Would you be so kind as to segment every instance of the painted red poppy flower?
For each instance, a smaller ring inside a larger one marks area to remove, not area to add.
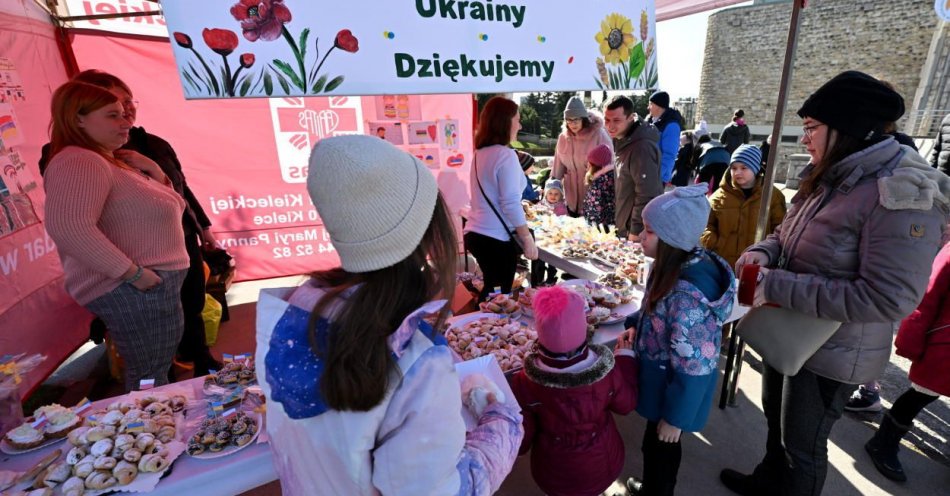
[[[221,55],[226,56],[233,52],[237,48],[239,41],[237,35],[230,30],[213,28],[215,29],[204,28],[202,32],[203,39],[211,50]]]
[[[191,38],[186,34],[179,32],[174,32],[173,36],[177,44],[183,48],[188,49],[192,48],[193,44]]]
[[[235,19],[240,22],[244,37],[251,42],[259,40],[272,41],[281,36],[283,24],[290,22],[292,18],[291,13],[282,0],[240,0],[230,8],[230,12]]]
[[[351,31],[347,29],[339,31],[335,39],[335,46],[345,51],[352,53],[356,53],[359,48],[358,39],[352,35]]]
[[[255,55],[252,53],[245,53],[240,56],[240,63],[242,67],[246,68],[250,68],[254,64],[255,60]]]

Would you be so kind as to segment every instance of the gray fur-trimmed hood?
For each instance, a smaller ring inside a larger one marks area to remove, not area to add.
[[[910,148],[902,146],[903,155],[891,176],[879,178],[878,185],[881,205],[890,210],[929,210],[935,205],[939,207],[946,213],[950,208],[950,177],[929,165],[924,158]]]
[[[615,365],[615,359],[611,350],[606,346],[594,344],[589,344],[590,353],[596,354],[598,358],[592,366],[580,372],[572,373],[567,372],[562,373],[545,370],[538,365],[540,358],[537,352],[530,354],[526,359],[524,365],[525,374],[534,382],[543,386],[561,389],[566,389],[593,384],[607,376]]]

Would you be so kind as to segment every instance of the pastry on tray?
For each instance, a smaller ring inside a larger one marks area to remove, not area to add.
[[[45,433],[48,438],[61,438],[67,436],[69,432],[78,427],[82,424],[83,418],[70,410],[64,408],[64,410],[53,413],[48,416],[48,422],[45,426]]]
[[[484,312],[512,315],[520,311],[520,304],[508,295],[500,294],[495,296],[488,301],[480,303],[479,307]]]
[[[32,427],[30,423],[25,423],[9,431],[5,434],[4,438],[8,444],[17,449],[24,450],[36,447],[40,445],[45,441],[45,437],[42,431]]]

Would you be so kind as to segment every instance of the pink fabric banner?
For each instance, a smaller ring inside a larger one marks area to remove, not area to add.
[[[76,34],[72,43],[80,68],[96,68],[110,72],[127,81],[140,105],[136,124],[172,143],[182,164],[187,180],[212,222],[217,240],[236,257],[239,281],[305,273],[334,266],[339,262],[320,220],[307,195],[305,183],[309,153],[316,141],[329,136],[359,133],[378,135],[425,161],[437,179],[454,212],[468,203],[468,170],[472,147],[472,95],[252,99],[221,101],[184,101],[168,40],[156,41],[116,36]]]
[[[63,290],[62,271],[55,247],[41,225],[44,197],[37,165],[41,146],[48,141],[49,104],[52,91],[67,78],[53,34],[53,28],[47,23],[23,17],[0,13],[0,184],[0,320],[0,354],[39,353],[47,355],[47,360],[24,378],[21,390],[24,395],[36,386],[88,337],[89,314],[75,303]]]

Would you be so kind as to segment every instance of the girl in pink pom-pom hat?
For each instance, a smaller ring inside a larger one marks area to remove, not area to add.
[[[614,352],[605,346],[588,343],[584,297],[562,286],[539,289],[533,301],[537,334],[537,350],[526,357],[523,370],[513,377],[512,388],[519,403],[523,408],[525,435],[521,448],[521,454],[531,451],[531,470],[535,482],[547,495],[599,495],[617,479],[624,465],[624,445],[613,418],[613,413],[624,415],[632,411],[637,404],[637,365],[629,342],[623,339]]]

